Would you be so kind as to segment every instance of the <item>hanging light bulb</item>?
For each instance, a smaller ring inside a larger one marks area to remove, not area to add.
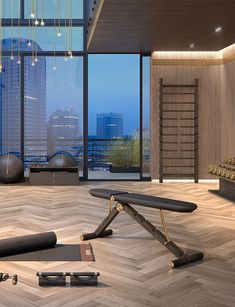
[[[57,68],[54,64],[53,69],[54,70],[58,69]]]
[[[38,58],[36,56],[35,60],[36,64],[38,62]]]
[[[32,66],[35,66],[35,62],[33,60],[32,62]]]
[[[41,4],[42,18],[40,24],[42,26],[46,25],[45,24],[44,19],[44,0],[42,0],[41,3]]]
[[[36,17],[35,24],[37,27],[39,25],[39,21]]]
[[[35,13],[33,9],[30,15],[31,18],[35,18]]]
[[[61,31],[59,30],[57,34],[58,37],[61,37],[62,35]]]
[[[20,58],[18,58],[17,64],[20,65],[21,63]]]
[[[70,58],[73,58],[73,55],[71,51],[70,56]]]
[[[31,44],[31,41],[29,39],[27,44],[30,48]]]
[[[68,51],[68,55],[71,55],[71,51]]]
[[[64,59],[64,61],[67,61],[67,56],[65,56]]]
[[[14,60],[14,56],[12,54],[11,56],[11,60]]]

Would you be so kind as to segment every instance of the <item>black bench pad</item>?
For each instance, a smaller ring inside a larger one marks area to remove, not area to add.
[[[197,205],[193,203],[182,201],[164,198],[140,194],[130,193],[123,191],[114,190],[106,189],[91,189],[89,192],[92,196],[106,199],[110,199],[111,196],[113,196],[115,200],[121,203],[127,203],[141,206],[154,208],[171,211],[179,212],[183,212],[185,213],[194,211],[197,207]]]

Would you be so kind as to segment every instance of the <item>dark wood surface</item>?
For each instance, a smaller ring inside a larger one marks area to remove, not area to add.
[[[103,6],[89,49],[90,52],[145,52],[167,50],[189,50],[189,44],[193,42],[197,45],[194,50],[219,50],[234,43],[235,17],[234,19],[235,4],[234,0],[167,0],[106,0]],[[216,26],[222,26],[223,30],[220,34],[213,31]]]

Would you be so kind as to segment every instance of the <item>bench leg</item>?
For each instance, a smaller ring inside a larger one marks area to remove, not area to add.
[[[110,212],[108,215],[102,222],[98,227],[93,233],[83,234],[80,237],[81,240],[88,240],[96,238],[103,237],[110,235],[112,235],[113,232],[112,229],[107,229],[108,225],[109,226],[119,213],[118,209],[116,207],[118,206],[115,206]]]
[[[175,268],[195,261],[200,260],[203,258],[203,253],[199,252],[190,251],[189,253],[184,252],[183,250],[172,241],[169,238],[162,212],[160,210],[161,218],[162,222],[165,233],[165,235],[151,223],[147,220],[132,207],[128,204],[122,204],[122,209],[127,213],[139,224],[146,230],[156,239],[172,253],[177,257],[176,259],[171,261],[169,264],[171,268]]]
[[[203,254],[200,252],[192,252],[186,253],[178,246],[172,241],[170,240],[166,229],[166,225],[161,211],[161,219],[163,224],[165,235],[151,223],[147,220],[132,207],[126,203],[117,203],[116,205],[93,233],[90,233],[81,235],[81,240],[88,240],[96,238],[103,237],[113,234],[112,229],[106,229],[112,222],[120,212],[124,211],[128,214],[139,224],[164,246],[172,253],[177,257],[176,259],[171,261],[169,264],[171,268],[175,268],[195,261],[203,259]]]

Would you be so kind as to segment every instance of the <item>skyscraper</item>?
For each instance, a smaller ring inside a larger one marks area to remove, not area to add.
[[[100,113],[102,114],[97,114],[96,123],[96,130],[97,138],[100,139],[106,139],[119,138],[123,137],[123,118],[121,113]]]
[[[39,157],[46,156],[46,61],[45,57],[40,57],[37,63],[33,67],[31,55],[24,58],[24,140],[25,138],[24,147],[25,155],[29,161],[34,161]],[[12,152],[20,154],[21,150],[21,91],[21,83],[20,70],[23,63],[18,64],[18,58],[16,55],[12,60],[9,55],[3,58],[3,71],[0,75],[0,92],[1,140],[1,154]],[[41,50],[39,46],[34,42],[30,40],[30,46],[28,46],[28,40],[23,38],[17,39],[4,39],[2,42],[3,51],[18,50],[19,46],[21,51],[32,51],[32,48]]]
[[[49,119],[48,126],[48,156],[50,156],[57,152],[61,151],[65,151],[73,155],[77,154],[77,149],[79,145],[79,114],[73,111],[73,109],[67,110],[61,110],[59,109],[52,113]]]

